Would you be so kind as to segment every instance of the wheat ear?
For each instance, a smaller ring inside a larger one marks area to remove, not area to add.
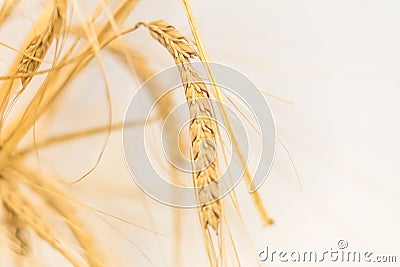
[[[214,122],[212,109],[207,88],[197,72],[190,63],[191,59],[197,56],[197,52],[190,45],[189,40],[177,31],[176,28],[163,21],[156,21],[145,25],[149,30],[152,36],[162,44],[169,52],[173,57],[180,70],[180,74],[184,86],[186,99],[188,104],[191,118],[190,124],[191,146],[191,151],[194,170],[193,179],[198,192],[202,223],[206,227],[211,226],[217,233],[221,219],[221,204],[218,198],[218,176],[220,172],[216,152],[215,122]]]
[[[47,27],[43,31],[43,32],[33,38],[25,49],[24,53],[19,66],[17,70],[17,74],[33,73],[38,69],[41,63],[48,51],[55,37],[59,35],[65,20],[66,10],[67,4],[66,0],[54,0],[54,6],[52,14]],[[31,80],[33,76],[21,77],[22,86],[25,87]]]
[[[220,174],[216,145],[216,124],[214,120],[210,98],[206,85],[192,65],[190,63],[193,58],[198,57],[197,51],[190,45],[190,41],[184,36],[174,27],[164,21],[156,21],[143,25],[148,28],[152,37],[165,47],[172,56],[180,71],[180,75],[182,80],[190,113],[191,154],[193,173],[193,182],[196,189],[196,195],[199,205],[199,215],[211,266],[217,266],[216,253],[209,231],[210,227],[218,236],[222,220],[222,202],[219,198],[219,190],[218,181]]]

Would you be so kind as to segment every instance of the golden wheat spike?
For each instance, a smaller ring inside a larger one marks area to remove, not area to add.
[[[216,126],[207,88],[197,72],[190,63],[191,58],[198,56],[196,50],[190,46],[190,41],[173,26],[164,21],[160,20],[143,25],[149,29],[151,35],[168,50],[180,70],[180,74],[183,84],[190,113],[190,118],[191,154],[193,173],[192,174],[199,206],[199,212],[200,220],[208,254],[211,266],[217,266],[218,262],[216,250],[209,232],[209,228],[213,229],[218,237],[222,221],[222,202],[219,198],[219,190],[218,181],[220,174],[216,145]],[[221,245],[219,241],[218,245],[219,249]]]
[[[41,63],[49,49],[55,37],[59,35],[63,25],[65,24],[65,19],[67,8],[67,0],[55,0],[53,9],[51,17],[46,27],[43,32],[37,35],[33,38],[25,49],[24,54],[20,62],[19,66],[17,70],[17,74],[33,73],[38,69]],[[32,76],[22,77],[21,80],[23,88],[25,88],[32,78]]]
[[[190,63],[190,59],[197,55],[196,51],[190,47],[188,40],[181,34],[174,27],[163,21],[157,21],[146,24],[152,36],[158,40],[169,52],[173,57],[180,70],[183,83],[191,117],[190,127],[192,155],[192,160],[194,167],[194,172],[193,177],[196,188],[197,188],[203,226],[206,227],[211,226],[218,234],[218,229],[221,219],[221,209],[219,200],[213,201],[218,193],[217,183],[219,172],[219,167],[216,155],[215,124],[213,118],[212,110],[206,86]]]

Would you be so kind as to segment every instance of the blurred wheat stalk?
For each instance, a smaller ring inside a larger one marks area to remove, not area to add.
[[[131,45],[119,38],[141,27],[147,28],[151,36],[166,48],[179,68],[191,116],[190,129],[190,145],[193,164],[193,179],[199,204],[199,216],[210,266],[227,266],[224,252],[230,245],[236,254],[235,244],[229,234],[223,237],[221,233],[230,233],[225,224],[223,200],[219,200],[209,203],[217,194],[220,171],[217,157],[213,157],[217,150],[215,146],[219,141],[219,129],[213,122],[213,108],[210,101],[211,95],[206,86],[190,63],[196,58],[204,62],[206,69],[208,58],[187,0],[183,2],[195,41],[193,42],[182,34],[173,26],[164,21],[140,22],[131,28],[122,29],[122,25],[139,1],[131,0],[122,0],[111,14],[106,12],[108,1],[103,1],[96,10],[91,19],[80,26],[71,26],[67,19],[69,13],[77,10],[76,0],[52,0],[36,23],[36,28],[40,29],[39,34],[27,37],[24,49],[15,49],[2,42],[11,51],[20,53],[18,59],[12,64],[8,74],[0,77],[2,81],[0,92],[0,143],[0,195],[4,218],[3,223],[9,234],[10,243],[18,259],[22,259],[34,250],[27,232],[30,228],[42,239],[65,257],[73,266],[105,266],[101,254],[95,244],[95,239],[85,227],[76,214],[73,200],[53,183],[51,178],[36,174],[24,160],[24,156],[44,146],[99,132],[108,132],[121,128],[121,124],[111,124],[99,128],[57,137],[21,149],[19,145],[24,137],[62,94],[72,79],[85,68],[89,62],[96,60],[102,65],[100,53],[101,49],[107,49],[123,59],[127,66],[142,82],[153,75],[154,71],[147,66],[146,59]],[[14,105],[30,86],[32,79],[37,75],[44,75],[45,79],[23,111],[14,115]],[[64,246],[64,239],[46,218],[49,212],[69,228],[76,242],[74,252]],[[0,12],[0,27],[18,7],[19,1],[8,0],[4,2]],[[265,210],[260,196],[255,191],[253,198],[264,224],[269,226],[272,222]],[[43,70],[39,68],[51,49],[55,51],[50,68]],[[173,105],[170,99],[159,108],[162,116],[167,116]],[[65,37],[72,34],[76,37],[75,42],[69,46],[64,44]],[[98,16],[104,13],[107,18],[103,23],[95,22]],[[219,87],[213,86],[214,96],[220,101]],[[251,183],[251,175],[246,168],[246,182]],[[88,40],[84,46],[78,43],[83,39]],[[9,114],[13,114],[12,120],[6,123]],[[213,79],[212,72],[208,69],[209,78]],[[38,201],[30,199],[33,193]],[[237,265],[241,265],[238,258]]]

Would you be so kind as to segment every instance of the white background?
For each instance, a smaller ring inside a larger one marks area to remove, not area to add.
[[[370,251],[382,255],[397,255],[400,239],[398,206],[400,194],[400,175],[398,164],[400,145],[399,107],[400,92],[399,67],[400,57],[399,2],[394,0],[328,0],[205,1],[192,0],[192,4],[207,48],[213,60],[234,67],[249,76],[262,90],[293,102],[293,106],[270,98],[269,101],[276,120],[277,135],[286,145],[300,175],[300,187],[285,150],[278,143],[275,162],[270,176],[261,190],[266,205],[275,222],[274,226],[263,229],[247,196],[241,192],[239,199],[254,248],[246,247],[253,256],[266,245],[275,250],[307,250],[324,251],[335,247],[340,238],[348,241],[350,250]],[[168,236],[159,236],[109,219],[136,243],[152,260],[152,265],[130,243],[122,239],[105,225],[90,223],[97,234],[129,266],[169,266],[173,250],[170,211],[163,206],[145,198],[131,180],[124,164],[121,152],[121,134],[113,134],[105,157],[95,173],[72,189],[74,195],[90,205],[156,230]],[[106,123],[104,97],[101,80],[94,63],[86,75],[74,81],[58,114],[60,119],[53,123],[57,133],[75,126],[80,129],[91,124]],[[97,137],[88,142],[78,142],[43,154],[43,160],[51,170],[67,179],[83,173],[88,163],[93,164],[104,137]],[[141,1],[125,25],[132,26],[135,22],[162,19],[171,22],[189,36],[190,32],[180,1],[167,0]],[[137,84],[112,57],[104,55],[115,107],[114,119],[121,119]],[[182,223],[186,225],[183,252],[187,266],[207,266],[197,224],[196,212],[187,212]],[[150,63],[157,71],[172,64],[168,54],[142,30],[125,37],[150,57]],[[2,40],[17,45],[19,38],[11,29],[16,22],[10,22],[8,30],[1,30]],[[271,263],[264,266],[309,266],[309,264]],[[25,3],[19,8],[29,18],[31,3]],[[78,153],[83,146],[95,148],[84,156]],[[244,257],[243,266],[256,266],[254,262]],[[326,262],[316,266],[342,266],[338,263]],[[363,266],[366,264],[343,264],[343,266]],[[81,6],[91,6],[91,1],[84,1]],[[10,20],[14,21],[20,19],[16,13]],[[399,266],[395,264],[373,266]],[[42,244],[37,247],[47,251]]]

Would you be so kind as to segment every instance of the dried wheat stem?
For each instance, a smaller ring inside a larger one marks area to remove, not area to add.
[[[91,128],[80,131],[76,131],[69,133],[58,135],[53,136],[39,141],[26,147],[19,149],[16,155],[21,156],[25,156],[30,153],[34,152],[36,150],[45,148],[54,145],[56,145],[74,140],[82,138],[88,138],[94,135],[105,133],[109,130],[114,131],[122,130],[124,126],[125,127],[132,127],[145,124],[146,122],[149,123],[153,122],[153,120],[147,121],[143,120],[143,121],[124,122],[114,123],[115,124]]]

